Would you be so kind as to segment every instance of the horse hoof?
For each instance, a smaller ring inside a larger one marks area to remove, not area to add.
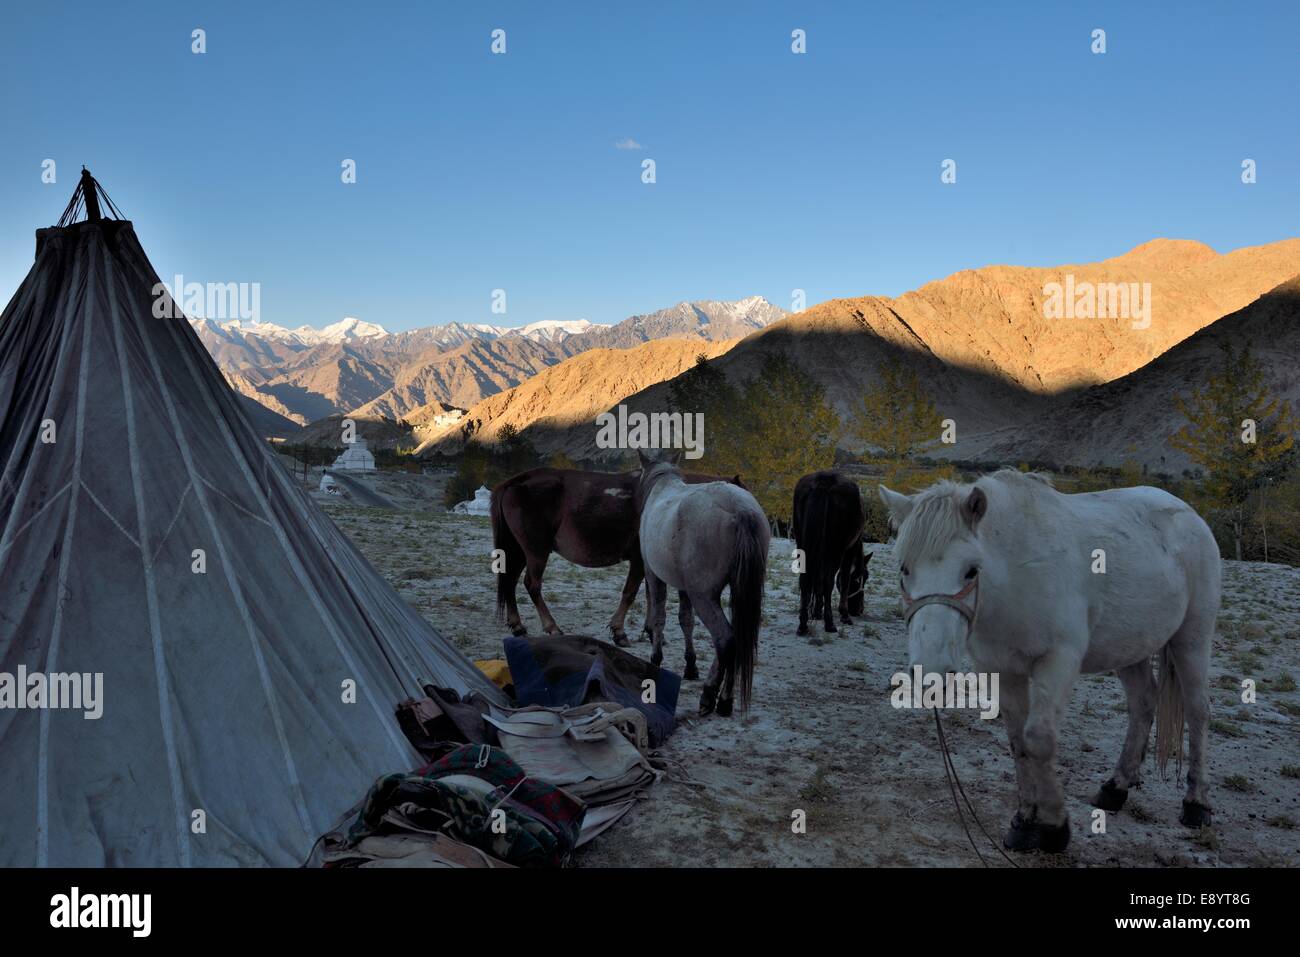
[[[808,634],[809,629],[806,623],[800,623],[795,633],[799,636],[804,636]]]
[[[1012,851],[1024,852],[1037,849],[1047,853],[1060,853],[1069,845],[1070,833],[1068,817],[1061,825],[1044,825],[1034,820],[1027,820],[1017,811],[1003,839],[1004,847]]]
[[[1069,844],[1070,836],[1068,817],[1062,824],[1054,826],[1044,825],[1039,825],[1040,838],[1039,847],[1044,853],[1062,853]]]
[[[1182,803],[1182,811],[1179,822],[1188,827],[1197,828],[1210,825],[1212,821],[1212,810],[1206,805],[1184,799]]]
[[[1093,798],[1091,803],[1095,807],[1111,813],[1119,812],[1125,804],[1128,794],[1128,789],[1118,787],[1113,778],[1104,783]]]
[[[662,654],[652,654],[650,658],[650,664],[655,667],[658,667],[662,664],[663,658]]]
[[[729,717],[733,712],[733,699],[725,698],[719,698],[717,702],[716,713],[722,717]]]
[[[630,647],[631,642],[625,632],[615,632],[613,635],[613,643],[618,647]]]
[[[1037,849],[1039,837],[1036,824],[1026,821],[1021,813],[1017,812],[1013,817],[1003,839],[1004,847],[1009,850],[1021,852]]]
[[[699,674],[696,666],[696,662],[693,660],[687,662],[683,675],[683,680],[693,681],[695,680],[699,680]]]
[[[713,713],[716,702],[716,692],[706,689],[702,694],[699,706],[699,712],[702,717]]]
[[[511,626],[511,634],[515,637],[527,637],[527,629],[522,624]]]
[[[837,633],[838,630],[832,621],[823,628],[826,633]]]

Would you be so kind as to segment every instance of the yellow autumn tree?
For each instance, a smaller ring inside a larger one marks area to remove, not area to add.
[[[703,354],[699,354],[693,367],[672,381],[669,388],[669,404],[671,411],[688,415],[703,414],[703,458],[696,460],[684,460],[681,465],[689,470],[731,475],[743,470],[744,463],[738,452],[739,443],[733,441],[735,430],[739,427],[741,398],[740,390],[732,385],[716,363]]]
[[[794,485],[802,475],[833,466],[840,421],[826,400],[824,388],[783,353],[772,353],[766,357],[758,376],[744,384],[742,399],[748,426],[741,433],[747,436],[750,468],[742,473],[769,517],[787,525],[792,519]]]
[[[1288,405],[1269,394],[1262,371],[1247,347],[1235,349],[1230,341],[1224,341],[1221,370],[1188,396],[1175,398],[1175,404],[1187,421],[1169,439],[1170,446],[1183,452],[1206,473],[1200,492],[1207,505],[1225,519],[1233,534],[1236,558],[1240,561],[1251,496],[1267,482],[1284,477],[1294,462],[1296,422]]]
[[[783,353],[766,354],[757,375],[734,387],[710,361],[700,357],[695,367],[673,384],[670,401],[675,411],[705,413],[704,456],[699,462],[682,464],[726,476],[738,474],[771,519],[787,526],[791,518],[794,485],[803,474],[832,466],[840,424],[820,384]]]
[[[850,434],[861,444],[878,449],[887,457],[897,460],[911,457],[919,447],[940,437],[942,419],[932,398],[922,384],[915,370],[893,358],[879,364],[877,383],[864,392],[853,413],[849,426]]]

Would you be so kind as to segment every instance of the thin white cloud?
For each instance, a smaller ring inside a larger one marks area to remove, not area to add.
[[[614,147],[619,150],[626,150],[637,151],[642,150],[645,148],[632,137],[627,137],[614,143]]]

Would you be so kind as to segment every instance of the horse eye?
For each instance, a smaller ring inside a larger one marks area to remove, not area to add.
[[[977,575],[979,571],[978,566],[972,566],[965,575],[965,579],[968,580],[974,579]]]
[[[909,576],[910,572],[907,566],[903,565],[901,568],[902,576]]]

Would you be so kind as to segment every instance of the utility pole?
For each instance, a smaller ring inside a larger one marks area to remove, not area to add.
[[[1269,476],[1260,490],[1261,498],[1261,522],[1263,534],[1263,540],[1264,562],[1268,564],[1269,558],[1269,552],[1267,532],[1266,497],[1266,490],[1272,480]]]

